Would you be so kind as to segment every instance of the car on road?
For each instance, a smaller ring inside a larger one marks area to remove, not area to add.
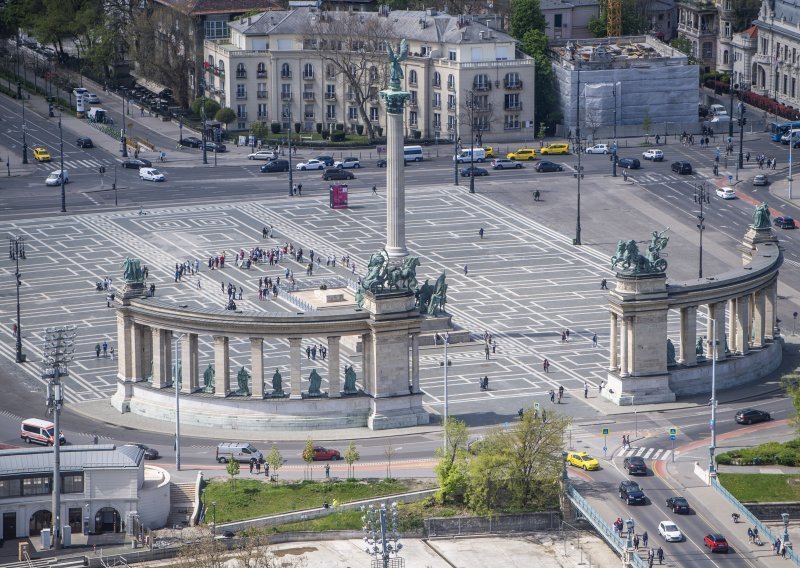
[[[783,229],[795,229],[795,222],[792,217],[784,216],[777,216],[773,221],[773,226]]]
[[[340,453],[338,450],[326,448],[321,446],[315,446],[313,449],[313,461],[334,460],[341,460],[342,458]]]
[[[692,167],[689,161],[676,161],[671,164],[671,169],[672,171],[682,175],[687,174],[692,174]]]
[[[265,150],[262,150],[255,152],[248,155],[248,159],[253,160],[273,160],[277,158],[277,154],[273,151]]]
[[[716,196],[725,199],[736,199],[736,194],[732,187],[720,187],[715,190]]]
[[[325,170],[323,174],[323,180],[327,181],[334,180],[346,180],[355,179],[354,173],[340,168],[332,167]]]
[[[160,456],[159,452],[155,449],[148,446],[144,444],[138,443],[132,443],[130,444],[126,444],[124,445],[138,447],[144,451],[144,459],[149,460],[154,460],[159,458]]]
[[[460,175],[463,177],[468,177],[472,176],[476,177],[483,176],[488,176],[489,172],[484,168],[474,166],[463,168],[460,171]]]
[[[323,170],[326,166],[325,162],[321,161],[317,159],[310,159],[305,162],[298,163],[295,167],[296,170],[304,171],[309,170]]]
[[[376,166],[380,168],[384,168],[387,167],[387,159],[383,158],[382,158],[378,160],[377,159]],[[408,166],[408,160],[404,160],[404,166]]]
[[[619,496],[622,499],[629,505],[637,503],[642,504],[646,504],[646,497],[637,482],[626,480],[620,483],[618,488]]]
[[[569,145],[566,143],[554,143],[542,148],[539,152],[543,155],[564,154],[569,154]]]
[[[165,175],[155,168],[144,167],[139,169],[139,174],[140,180],[145,181],[152,181],[157,182],[166,180]]]
[[[323,162],[326,167],[329,166],[334,166],[335,161],[333,157],[331,156],[325,155],[321,155],[314,158],[317,160]]]
[[[207,141],[205,145],[207,151],[214,151],[219,153],[227,151],[225,144],[215,142]]]
[[[343,168],[352,168],[357,169],[361,167],[359,159],[355,157],[344,157],[343,159],[338,161],[334,162],[334,167]]]
[[[588,148],[584,151],[588,154],[609,154],[610,150],[607,144],[596,144]]]
[[[88,137],[79,137],[76,142],[77,146],[83,148],[93,148],[94,146],[93,141]]]
[[[527,160],[536,160],[536,153],[534,149],[530,148],[522,148],[512,152],[508,153],[506,157],[512,160],[518,160],[522,161]]]
[[[570,452],[567,456],[567,460],[569,464],[586,470],[599,470],[600,466],[599,461],[585,452]]]
[[[704,546],[710,549],[710,552],[722,552],[727,553],[729,549],[728,543],[725,537],[718,533],[707,534],[704,538]]]
[[[493,158],[495,157],[494,148],[490,146],[486,146],[485,148],[484,146],[485,156],[487,158]]]
[[[768,175],[764,174],[758,174],[753,177],[752,184],[755,186],[765,186],[769,185]]]
[[[101,102],[100,99],[97,94],[92,93],[88,93],[83,96],[85,104],[86,103],[92,103],[96,104]]]
[[[563,166],[550,161],[540,161],[534,167],[535,171],[540,172],[558,172],[563,171]]]
[[[673,513],[680,513],[684,512],[686,513],[690,512],[690,507],[688,501],[684,497],[678,496],[671,496],[666,499],[666,507],[672,509]]]
[[[69,183],[70,180],[68,170],[55,170],[49,174],[45,181],[46,186],[58,186],[62,185],[62,181],[65,184]]]
[[[121,167],[126,168],[138,169],[144,167],[151,167],[152,163],[148,160],[141,158],[131,158],[121,162]]]
[[[660,522],[658,526],[658,532],[666,542],[679,542],[683,540],[684,536],[675,523],[669,520],[665,520]]]
[[[642,155],[643,159],[655,161],[663,161],[664,157],[663,151],[659,149],[649,149],[644,151]]]
[[[627,473],[631,475],[647,475],[647,468],[643,458],[639,456],[629,456],[624,459],[623,466]]]
[[[51,161],[51,157],[49,153],[45,148],[41,147],[36,147],[33,151],[33,155],[34,159],[40,162],[47,162]]]
[[[771,416],[769,412],[756,409],[748,408],[736,412],[735,417],[736,424],[750,424],[769,421],[771,420]]]
[[[183,138],[179,141],[180,145],[195,148],[199,148],[203,142],[200,138],[190,136]]]
[[[509,169],[519,169],[524,167],[522,163],[506,158],[495,158],[491,163],[492,168],[496,170]]]
[[[635,158],[623,158],[618,160],[617,165],[622,168],[629,169],[639,169],[641,164],[639,160]]]
[[[279,160],[274,160],[262,165],[259,170],[264,173],[283,172],[289,172],[289,164],[288,160],[278,159]]]

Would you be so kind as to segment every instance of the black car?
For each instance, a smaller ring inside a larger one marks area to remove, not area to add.
[[[634,475],[647,475],[647,468],[643,458],[639,456],[631,456],[624,459],[623,467],[629,474]]]
[[[288,160],[278,159],[279,160],[274,160],[264,164],[260,167],[260,171],[264,173],[281,172],[289,172],[289,165]]]
[[[181,139],[180,142],[181,145],[190,147],[194,148],[198,148],[202,145],[202,140],[196,137],[187,137]]]
[[[323,171],[323,180],[329,181],[330,180],[346,180],[355,179],[354,175],[351,171],[338,168],[329,168]]]
[[[144,459],[149,460],[154,460],[159,458],[160,456],[159,452],[155,449],[148,446],[144,444],[136,443],[131,444],[125,444],[129,446],[134,446],[144,450]]]
[[[690,507],[687,500],[683,497],[677,496],[673,496],[666,499],[666,504],[667,508],[671,508],[674,513],[690,513]]]
[[[463,177],[467,177],[474,176],[476,177],[481,176],[488,176],[489,172],[485,168],[470,166],[471,167],[462,168],[459,174]]]
[[[692,167],[689,161],[676,161],[671,164],[671,170],[679,174],[692,174]]]
[[[377,160],[377,164],[376,162],[377,167],[381,168],[383,167],[387,167],[387,159],[384,158]],[[404,159],[404,166],[408,166],[408,161]]]
[[[226,147],[223,143],[210,142],[206,142],[205,145],[207,151],[215,151],[220,153],[226,151]]]
[[[783,229],[795,229],[795,222],[793,218],[785,216],[777,216],[773,221],[773,226]]]
[[[646,497],[644,493],[636,482],[626,480],[619,483],[619,495],[621,499],[625,500],[628,505],[636,503],[646,504]]]
[[[751,424],[761,422],[770,421],[771,417],[770,413],[763,411],[749,408],[738,411],[735,416],[735,421],[739,424]]]
[[[131,158],[123,161],[120,165],[124,168],[129,168],[138,169],[142,167],[152,167],[152,163],[148,160],[141,158]]]
[[[317,156],[316,159],[322,162],[327,166],[333,166],[335,161],[333,157],[325,155],[320,155],[322,156]]]
[[[640,161],[635,158],[623,158],[619,159],[617,163],[618,167],[629,169],[640,169]]]
[[[558,172],[563,171],[563,167],[559,164],[549,161],[540,161],[534,166],[535,171],[540,172]]]
[[[94,146],[93,141],[88,137],[81,137],[79,138],[78,138],[76,143],[78,147],[85,148],[93,148]]]

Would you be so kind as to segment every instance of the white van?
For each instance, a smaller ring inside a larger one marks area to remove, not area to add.
[[[238,442],[225,442],[218,444],[216,451],[216,462],[224,464],[233,459],[240,462],[248,462],[252,459],[259,461],[264,459],[263,454],[250,443]]]
[[[422,146],[404,146],[404,159],[407,161],[414,161],[416,162],[425,160],[424,159]]]
[[[800,137],[800,129],[792,129],[792,130],[783,135],[780,140],[781,144],[787,145],[791,142],[797,142]]]
[[[87,118],[91,121],[99,123],[106,123],[106,118],[107,112],[105,109],[92,107],[88,110],[87,114]]]
[[[454,156],[454,160],[459,163],[463,163],[476,162],[483,163],[486,158],[486,152],[484,148],[477,148],[471,149],[467,148],[462,150],[457,156]]]
[[[45,445],[53,445],[54,439],[55,425],[51,422],[33,418],[25,419],[21,424],[20,436],[22,440],[28,443],[37,443]],[[64,445],[66,442],[63,432],[59,432],[59,439],[60,445]]]
[[[64,184],[69,183],[69,175],[68,170],[55,170],[49,174],[45,181],[47,186],[60,186],[62,182],[62,172],[63,174],[63,180]]]
[[[723,104],[713,104],[709,106],[709,111],[712,115],[716,116],[721,115],[727,115],[727,112]]]

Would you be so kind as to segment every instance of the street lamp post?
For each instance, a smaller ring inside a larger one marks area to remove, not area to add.
[[[63,140],[62,117],[61,111],[59,109],[59,136],[60,160],[61,178],[60,182],[61,190],[61,212],[66,213],[66,197],[65,190],[66,176],[64,172],[64,155]]]
[[[22,107],[22,137],[23,149],[22,164],[28,164],[27,149],[26,135],[25,131],[26,129],[25,112],[25,101],[22,94],[22,86],[20,81],[17,81],[17,96],[21,103]]]
[[[211,506],[212,504],[212,536],[216,538],[216,501],[212,501]]]
[[[577,181],[576,226],[576,231],[573,245],[581,245],[581,223],[580,218],[581,196],[580,192],[581,180],[583,177],[581,162],[581,156],[582,152],[580,130],[580,72],[578,69],[577,80],[576,111],[576,116],[575,139],[574,148],[577,154],[577,171],[574,175]]]
[[[174,359],[175,363],[174,368],[174,374],[173,378],[175,394],[175,450],[176,470],[180,472],[181,468],[180,434],[179,392],[180,388],[179,373],[179,352],[178,348],[180,343],[186,335],[184,332],[175,337]]]
[[[121,135],[122,155],[123,159],[128,157],[127,145],[126,132],[126,98],[128,93],[128,89],[123,87],[122,110],[122,126]]]
[[[705,183],[695,186],[694,199],[695,203],[699,204],[700,210],[697,215],[698,222],[697,226],[699,230],[699,263],[698,278],[703,278],[703,233],[705,229],[704,222],[704,204],[710,204],[710,193]]]
[[[400,542],[398,506],[394,501],[388,509],[384,502],[377,509],[373,505],[361,506],[364,535],[363,539],[365,546],[364,551],[375,558],[373,566],[379,561],[384,568],[389,568],[392,553],[397,558],[399,551],[404,547]]]
[[[709,476],[716,476],[715,454],[716,446],[716,408],[717,404],[716,395],[716,372],[717,348],[716,313],[710,313],[712,328],[711,350],[712,360],[711,376],[712,380],[710,406],[711,404],[710,432],[711,434],[709,449]]]
[[[729,125],[729,141],[732,142],[733,138],[733,105],[734,97],[738,92],[738,84],[732,84],[729,86],[730,96],[730,103],[729,118],[730,116]]]
[[[16,310],[17,314],[16,327],[16,363],[22,363],[26,361],[26,357],[22,352],[21,310],[20,299],[21,275],[19,271],[19,259],[25,260],[25,256],[24,237],[21,236],[9,235],[9,256],[16,264],[15,276],[16,284]]]
[[[781,515],[783,523],[783,533],[781,541],[782,546],[787,550],[792,549],[792,544],[791,544],[788,530],[789,524],[789,513],[782,513]]]
[[[204,79],[200,79],[200,87],[202,99],[202,125],[203,131],[201,136],[203,149],[202,150],[203,164],[208,164],[206,142],[206,84]]]
[[[459,163],[457,157],[459,153],[459,147],[460,137],[458,134],[458,124],[457,119],[453,119],[456,121],[453,123],[454,129],[453,131],[454,133],[453,141],[454,145],[454,185],[459,185],[459,178],[458,165]]]
[[[469,193],[475,194],[474,156],[475,128],[474,116],[475,104],[475,96],[473,90],[468,91],[469,97],[468,102],[468,106],[470,118],[470,182]]]
[[[288,135],[288,163],[289,167],[288,178],[288,191],[290,196],[294,195],[293,180],[293,167],[292,160],[291,135],[292,115],[291,108],[283,109],[283,117],[287,119],[289,124]]]
[[[443,431],[443,435],[444,451],[447,452],[448,441],[447,432],[448,408],[448,355],[449,333],[445,333],[443,339],[444,337],[444,402]]]

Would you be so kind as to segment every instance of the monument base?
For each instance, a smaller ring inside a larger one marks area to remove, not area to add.
[[[422,406],[422,393],[408,395],[384,398],[373,398],[370,402],[370,412],[367,423],[368,427],[373,430],[379,430],[408,427],[429,424],[430,416]]]
[[[764,228],[755,228],[751,226],[746,233],[742,243],[739,247],[742,253],[743,264],[746,265],[752,262],[754,256],[759,245],[765,243],[778,243],[778,238],[770,227]]]
[[[134,383],[131,381],[123,381],[119,380],[117,384],[117,389],[115,393],[111,398],[111,404],[119,413],[128,413],[131,409],[131,400],[133,396],[133,387]]]
[[[636,376],[620,377],[617,373],[609,372],[606,384],[603,390],[603,396],[620,406],[673,402],[677,399],[675,393],[670,389],[669,374],[664,374],[645,376]]]

